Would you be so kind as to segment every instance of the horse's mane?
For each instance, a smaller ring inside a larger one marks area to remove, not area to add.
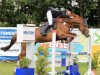
[[[72,16],[76,17],[75,16],[81,17],[80,16],[72,12],[71,15]]]
[[[76,17],[82,19],[82,20],[84,19],[80,16],[72,12],[70,16]]]

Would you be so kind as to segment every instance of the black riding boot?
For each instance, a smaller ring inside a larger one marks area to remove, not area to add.
[[[47,36],[47,33],[48,31],[52,26],[49,25],[45,30],[45,32],[41,35],[43,36]]]

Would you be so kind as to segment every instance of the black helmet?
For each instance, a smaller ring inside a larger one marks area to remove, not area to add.
[[[70,7],[68,7],[67,10],[72,11],[74,10]]]

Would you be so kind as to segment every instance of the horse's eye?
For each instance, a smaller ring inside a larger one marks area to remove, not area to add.
[[[66,22],[63,22],[63,25],[66,25]]]

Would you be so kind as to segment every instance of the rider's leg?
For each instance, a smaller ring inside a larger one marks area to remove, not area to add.
[[[41,30],[40,32],[42,36],[46,36],[47,35],[46,30],[47,29],[49,24],[48,23],[47,21],[45,24],[44,22],[44,25]]]
[[[47,29],[44,31],[48,32],[46,31],[54,26],[52,26],[53,24],[53,19],[51,11],[49,11],[51,10],[47,11],[47,13],[48,25]]]
[[[51,11],[49,11],[51,10],[47,11],[47,17],[49,25],[50,27],[53,23],[53,19]]]
[[[47,35],[48,28],[49,29],[53,27],[52,24],[53,26],[52,14],[50,10],[48,12],[47,10],[47,15],[48,23],[45,25],[47,26],[44,30],[43,35],[42,33],[43,36]]]

